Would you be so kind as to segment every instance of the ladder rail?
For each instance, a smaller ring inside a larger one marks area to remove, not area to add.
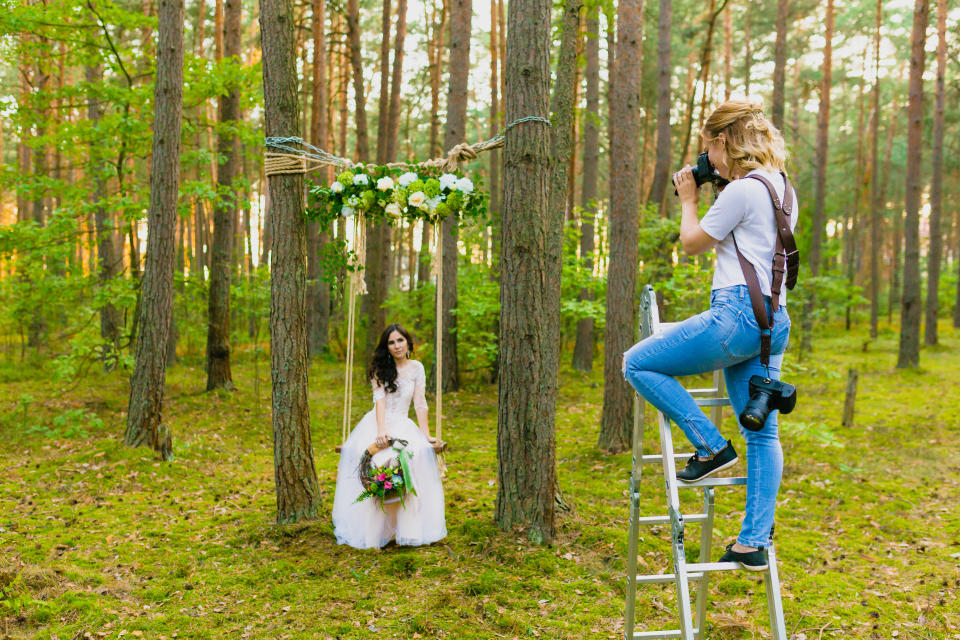
[[[626,640],[652,638],[679,638],[683,640],[705,640],[707,631],[706,616],[709,594],[709,577],[713,572],[741,570],[739,563],[727,562],[710,562],[715,514],[715,486],[746,486],[746,477],[707,478],[693,483],[680,482],[676,476],[677,460],[682,461],[693,454],[674,452],[670,421],[660,412],[656,412],[661,454],[644,454],[645,401],[638,393],[635,397],[633,416],[632,460],[630,478],[630,523],[628,537],[627,579],[624,636]],[[637,584],[674,583],[676,587],[680,629],[635,631]],[[636,574],[639,529],[641,525],[671,525],[672,573],[641,575]],[[772,538],[767,546],[768,566],[763,575],[769,614],[772,640],[787,640],[776,554]],[[659,463],[662,469],[668,510],[668,516],[640,516],[639,488],[643,465]],[[725,379],[722,371],[714,371],[712,387],[688,389],[698,406],[707,408],[712,422],[720,428],[724,406],[730,406],[730,400],[726,396]],[[641,340],[669,328],[677,323],[661,323],[654,290],[647,284],[641,294],[638,330]],[[684,545],[684,530],[686,522],[701,523],[699,558],[697,563],[687,563]],[[702,512],[683,515],[680,506],[679,493],[680,488],[700,488],[703,492]],[[696,583],[695,602],[691,602],[690,583]]]

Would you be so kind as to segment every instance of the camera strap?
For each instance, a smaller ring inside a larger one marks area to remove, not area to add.
[[[754,315],[761,331],[761,365],[768,371],[771,352],[772,331],[774,326],[774,315],[779,308],[781,288],[786,273],[786,287],[792,291],[796,283],[799,264],[799,254],[790,225],[790,216],[794,201],[794,190],[788,178],[781,172],[785,183],[784,198],[782,205],[774,187],[765,177],[755,174],[745,176],[760,181],[767,187],[774,209],[777,231],[772,268],[770,313],[767,311],[755,266],[747,260],[739,249],[734,235],[734,245],[749,292]]]

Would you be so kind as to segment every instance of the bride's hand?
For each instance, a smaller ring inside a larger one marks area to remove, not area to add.
[[[378,432],[375,442],[379,448],[384,448],[389,446],[389,435],[385,432],[382,433]]]
[[[437,438],[432,436],[427,435],[426,437],[429,443],[434,444],[438,442]]]

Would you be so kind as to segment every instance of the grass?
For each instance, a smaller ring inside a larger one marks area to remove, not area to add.
[[[203,363],[187,360],[168,371],[165,419],[174,434],[175,461],[161,464],[148,450],[122,446],[129,381],[120,373],[92,376],[73,386],[55,383],[42,367],[0,361],[0,638],[581,638],[622,638],[629,454],[604,456],[595,447],[602,402],[601,375],[562,370],[557,425],[557,464],[561,491],[572,509],[560,514],[553,546],[532,547],[521,532],[500,532],[491,520],[496,493],[496,386],[480,385],[444,397],[445,437],[451,444],[446,490],[448,539],[431,547],[362,552],[335,544],[329,517],[335,483],[343,373],[338,363],[316,363],[311,370],[310,398],[314,451],[323,504],[317,521],[276,527],[267,364],[260,360],[258,391],[252,361],[240,353],[234,367],[235,393],[203,393]],[[944,328],[942,347],[925,350],[916,371],[896,371],[896,335],[887,331],[864,351],[865,335],[837,332],[816,342],[817,351],[802,362],[788,355],[786,377],[797,384],[802,397],[795,413],[781,420],[786,463],[777,516],[777,538],[787,626],[791,638],[960,638],[960,461],[960,348],[957,331]],[[757,575],[722,574],[711,581],[710,639],[769,638],[763,582]],[[673,590],[667,586],[640,586],[637,628],[675,627]],[[742,488],[717,490],[716,552],[737,533],[743,507]],[[661,527],[641,531],[640,571],[669,571],[668,529]],[[846,372],[852,366],[861,372],[856,426],[840,427]],[[663,513],[662,484],[653,473],[641,485],[642,512]],[[357,384],[354,421],[367,409],[366,389]],[[688,553],[695,558],[699,528],[690,524]],[[734,418],[727,414],[724,433],[734,434]],[[687,491],[691,512],[699,499]]]

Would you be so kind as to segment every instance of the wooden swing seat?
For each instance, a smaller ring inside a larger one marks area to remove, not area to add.
[[[433,444],[433,448],[436,454],[444,453],[448,448],[448,444],[444,441],[439,441]],[[335,452],[339,454],[342,452],[342,445],[335,445]]]

